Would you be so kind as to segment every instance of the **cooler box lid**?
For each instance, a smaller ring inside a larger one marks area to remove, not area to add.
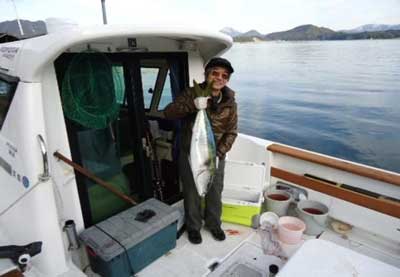
[[[265,185],[265,166],[256,163],[240,161],[226,160],[225,165],[224,188],[221,196],[225,199],[231,199],[247,201],[252,202],[258,202]]]
[[[80,235],[80,239],[105,261],[109,261],[113,258],[117,256],[141,242],[178,220],[179,216],[179,212],[171,206],[152,198],[136,206],[126,210],[99,223],[83,231]],[[151,210],[155,212],[155,215],[149,218],[146,223],[134,219],[145,210]]]

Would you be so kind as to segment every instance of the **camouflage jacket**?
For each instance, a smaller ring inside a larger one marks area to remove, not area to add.
[[[237,104],[234,97],[235,93],[227,87],[222,88],[222,98],[215,109],[211,109],[211,100],[208,101],[207,113],[213,130],[217,149],[217,156],[222,159],[225,158],[226,153],[230,150],[237,136],[237,123],[238,119],[237,112]],[[192,130],[197,111],[193,101],[195,97],[194,89],[192,87],[187,89],[184,93],[176,98],[174,102],[170,103],[164,110],[164,114],[167,119],[182,119],[181,144],[181,149],[189,154],[191,140]],[[200,85],[204,87],[204,83]]]

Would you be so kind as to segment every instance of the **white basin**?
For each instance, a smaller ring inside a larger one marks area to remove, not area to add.
[[[300,248],[289,260],[281,270],[277,276],[282,277],[296,276],[319,277],[343,277],[347,276],[354,277],[374,277],[378,276],[385,277],[400,277],[400,269],[354,251],[335,244],[331,242],[319,239],[313,239],[305,242]]]

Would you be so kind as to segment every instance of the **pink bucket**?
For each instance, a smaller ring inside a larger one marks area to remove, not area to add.
[[[302,238],[303,233],[306,227],[305,223],[301,220],[295,217],[288,216],[280,217],[280,218],[278,222],[278,236],[280,241],[287,244],[296,244],[300,242]]]

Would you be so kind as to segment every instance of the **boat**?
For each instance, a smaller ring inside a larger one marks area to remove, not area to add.
[[[130,209],[131,204],[155,197],[165,204],[180,210],[182,199],[176,160],[178,123],[166,120],[161,110],[193,80],[202,81],[204,64],[212,57],[223,55],[232,45],[232,39],[224,34],[185,27],[170,28],[157,26],[106,26],[91,27],[73,26],[38,37],[0,44],[0,258],[0,276],[97,276],[88,260],[87,248],[77,238],[90,227]],[[269,276],[272,264],[280,268],[278,276],[290,276],[296,271],[298,276],[365,276],[400,276],[400,174],[243,134],[239,134],[228,156],[223,196],[225,221],[222,226],[228,236],[224,242],[215,242],[207,231],[202,231],[204,242],[200,245],[189,244],[186,234],[180,236],[174,248],[139,271],[138,276]],[[347,228],[338,233],[329,223],[319,235],[303,235],[301,243],[294,246],[282,244],[283,256],[265,255],[260,240],[262,232],[258,225],[258,215],[265,210],[263,193],[275,186],[329,206],[329,220]],[[77,104],[105,107],[99,113],[108,115],[102,119],[77,111]],[[79,86],[86,94],[76,95],[73,89]],[[154,171],[158,171],[158,186],[154,187]],[[112,193],[98,185],[111,186]],[[237,218],[247,216],[245,223]],[[107,99],[110,91],[116,95]]]

